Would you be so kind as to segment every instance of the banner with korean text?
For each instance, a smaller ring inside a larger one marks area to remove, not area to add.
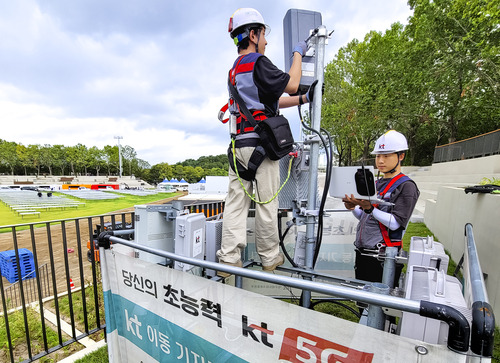
[[[186,273],[147,262],[109,250],[101,250],[101,257],[108,349],[110,362],[178,362],[194,363],[245,362],[408,362],[465,361],[465,357],[449,351],[446,347],[429,344],[393,335],[318,312]]]

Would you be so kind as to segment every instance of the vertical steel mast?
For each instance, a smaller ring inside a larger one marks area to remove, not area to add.
[[[314,257],[316,241],[315,233],[317,221],[318,211],[316,203],[317,199],[318,179],[319,137],[313,137],[311,145],[310,176],[309,181],[308,200],[306,220],[306,244],[305,263],[307,271],[314,269]],[[315,130],[320,131],[321,123],[322,91],[322,87],[324,80],[324,59],[326,40],[328,35],[325,25],[320,25],[316,33],[311,39],[316,54],[315,61],[315,72],[318,82],[315,87],[315,96],[313,100],[311,115],[311,127]],[[311,291],[304,291],[302,302],[303,306],[309,307],[311,298]]]

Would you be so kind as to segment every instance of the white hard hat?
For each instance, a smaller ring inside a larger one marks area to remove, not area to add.
[[[266,34],[268,34],[270,30],[269,26],[265,24],[264,20],[261,14],[256,10],[252,8],[238,8],[233,14],[230,18],[228,30],[230,37],[234,39],[238,34],[244,33],[244,30],[248,28],[251,25],[263,25],[266,29]],[[239,37],[238,42],[249,35],[246,33]],[[237,44],[236,39],[235,39],[235,43]]]
[[[389,130],[384,134],[377,139],[375,146],[371,154],[384,154],[395,153],[403,151],[408,150],[408,144],[406,139],[404,135],[394,130]]]

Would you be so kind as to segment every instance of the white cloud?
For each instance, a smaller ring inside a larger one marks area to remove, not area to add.
[[[228,70],[236,56],[236,50],[227,33],[228,18],[238,7],[249,6],[238,1],[209,2],[196,0],[186,3],[157,0],[142,1],[54,0],[48,2],[39,0],[19,0],[0,2],[0,68],[0,119],[2,123],[1,139],[26,144],[75,145],[80,142],[88,147],[116,144],[115,135],[123,136],[122,144],[132,146],[140,158],[154,164],[161,162],[173,163],[190,158],[225,153],[228,142],[227,127],[217,120],[218,109],[227,101],[226,83]],[[302,8],[322,12],[324,26],[335,31],[326,51],[326,62],[353,38],[362,39],[369,30],[385,31],[395,21],[405,22],[411,13],[405,0],[378,1],[364,0],[343,1],[335,0],[311,0],[304,6],[303,1],[270,1],[257,0],[251,5],[261,11],[271,28],[266,54],[279,68],[284,66],[283,43],[283,17],[289,8]],[[297,124],[296,113],[287,109],[292,125]]]

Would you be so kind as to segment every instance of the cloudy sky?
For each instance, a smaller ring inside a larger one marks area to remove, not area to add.
[[[198,0],[184,1],[162,0],[0,0],[0,139],[25,144],[43,144],[72,146],[79,143],[90,146],[116,145],[115,136],[122,136],[121,144],[135,148],[138,157],[153,165],[160,162],[175,163],[190,158],[225,153],[229,140],[226,126],[217,121],[218,109],[227,102],[227,72],[236,57],[235,47],[227,32],[229,16],[239,7],[254,7],[260,11],[271,29],[265,54],[279,67],[284,68],[283,18],[289,8],[319,11],[327,30],[335,30],[326,48],[325,64],[332,59],[339,49],[355,38],[360,39],[370,30],[385,31],[394,21],[406,24],[411,12],[406,0],[357,0],[261,1]],[[287,110],[286,114],[293,127],[298,127],[297,112]]]

